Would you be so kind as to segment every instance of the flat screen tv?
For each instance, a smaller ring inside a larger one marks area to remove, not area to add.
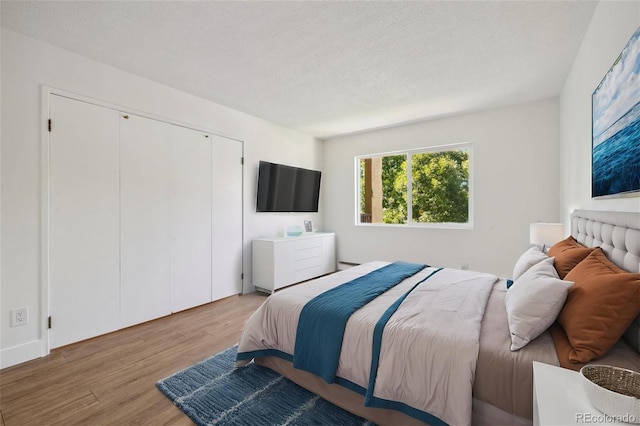
[[[256,212],[318,212],[318,206],[321,172],[307,169],[262,161],[259,162],[258,178]]]

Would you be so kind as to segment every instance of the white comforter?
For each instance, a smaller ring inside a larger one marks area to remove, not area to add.
[[[410,293],[389,321],[383,333],[379,365],[373,395],[375,400],[396,401],[436,417],[449,424],[462,425],[471,423],[472,401],[472,389],[479,346],[480,325],[492,286],[498,278],[492,275],[469,271],[443,269],[432,276]],[[239,343],[238,353],[274,349],[293,356],[299,315],[305,303],[320,293],[388,264],[387,262],[372,262],[283,290],[269,297],[247,322]],[[372,359],[372,336],[376,322],[390,305],[436,268],[427,268],[394,287],[354,313],[347,322],[336,375],[367,389]],[[237,365],[247,364],[247,359]]]

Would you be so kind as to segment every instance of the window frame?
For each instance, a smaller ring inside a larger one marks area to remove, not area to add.
[[[360,155],[354,157],[355,183],[355,226],[374,227],[425,228],[456,229],[473,229],[474,225],[474,172],[474,142],[462,142],[451,144],[441,145],[410,149]],[[457,150],[466,149],[469,156],[468,203],[468,221],[465,223],[445,222],[433,223],[422,223],[413,221],[412,212],[412,177],[411,173],[412,169],[412,155],[421,153],[438,152]],[[392,156],[393,155],[407,155],[407,223],[402,224],[380,223],[364,223],[360,222],[361,215],[360,204],[360,195],[361,160],[376,157]]]

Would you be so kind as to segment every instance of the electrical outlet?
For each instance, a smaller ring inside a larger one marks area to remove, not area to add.
[[[23,308],[15,309],[10,311],[11,317],[11,326],[14,327],[28,324],[29,320],[28,313],[28,308]]]

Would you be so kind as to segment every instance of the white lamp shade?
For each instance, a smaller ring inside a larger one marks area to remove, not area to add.
[[[551,246],[564,238],[564,224],[560,223],[530,223],[530,243],[532,244],[544,246]]]

